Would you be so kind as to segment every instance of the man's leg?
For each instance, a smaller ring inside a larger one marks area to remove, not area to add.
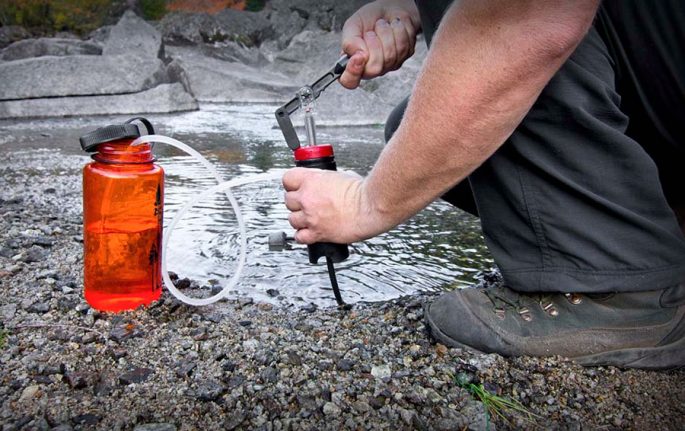
[[[520,354],[582,356],[587,364],[608,363],[629,366],[658,368],[685,365],[685,306],[680,305],[685,299],[685,238],[665,198],[656,164],[641,145],[626,134],[629,118],[622,112],[614,80],[614,63],[597,31],[593,28],[572,56],[550,82],[522,123],[503,147],[470,176],[487,243],[509,287],[491,291],[467,290],[446,294],[428,307],[427,318],[435,336],[441,341],[509,355]]]

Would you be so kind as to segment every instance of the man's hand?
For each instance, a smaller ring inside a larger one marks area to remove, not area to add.
[[[366,239],[385,231],[364,193],[363,179],[355,174],[308,168],[295,168],[287,171],[283,177],[283,184],[286,191],[285,198],[286,207],[292,212],[289,216],[289,222],[297,231],[295,238],[298,243],[310,244],[323,241],[346,244]]]
[[[362,7],[344,23],[342,46],[344,52],[351,57],[346,69],[340,78],[340,82],[345,88],[354,89],[359,85],[361,78],[370,79],[398,69],[404,61],[413,55],[416,41],[416,35],[420,28],[420,20],[418,10],[413,0],[379,0]]]

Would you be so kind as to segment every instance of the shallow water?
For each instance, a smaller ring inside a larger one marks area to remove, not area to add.
[[[337,266],[339,283],[345,300],[349,302],[385,300],[419,291],[444,289],[448,286],[465,286],[473,283],[475,272],[492,267],[493,262],[485,247],[477,219],[439,200],[406,223],[383,235],[351,246],[351,258]],[[274,252],[268,250],[267,239],[270,233],[280,231],[292,234],[283,200],[283,189],[278,181],[246,185],[234,190],[245,217],[248,236],[247,264],[241,280],[231,296],[251,296],[258,300],[300,304],[312,302],[321,306],[334,305],[325,265],[309,265],[305,247],[296,245],[290,251]],[[226,179],[292,167],[292,156],[273,120],[274,107],[267,105],[205,105],[201,111],[178,114],[149,116],[159,134],[171,136],[194,147],[212,162]],[[182,276],[196,280],[203,286],[222,285],[232,276],[238,251],[235,218],[225,198],[218,196],[200,204],[183,220],[173,235],[168,257],[168,268]],[[123,121],[128,117],[89,117],[18,122],[0,121],[0,151],[29,153],[41,147],[59,151],[57,157],[81,163],[87,161],[79,150],[77,137],[99,126]],[[339,169],[367,173],[383,147],[382,127],[319,128],[318,142],[334,144]],[[193,195],[214,184],[212,177],[194,160],[169,147],[157,145],[155,152],[167,175],[165,217],[168,224],[177,209]],[[269,289],[279,290],[281,298],[273,299],[265,292]]]

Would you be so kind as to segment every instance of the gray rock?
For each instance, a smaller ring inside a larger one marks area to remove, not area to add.
[[[210,44],[202,44],[198,46],[200,50],[204,55],[224,61],[234,62],[238,62],[246,65],[259,67],[266,64],[268,60],[265,56],[259,49],[246,47],[236,42],[228,41],[223,42],[218,42]]]
[[[41,247],[34,245],[29,248],[23,255],[20,260],[26,263],[31,263],[40,262],[44,260],[49,253]]]
[[[86,374],[78,372],[70,372],[72,373],[67,373],[65,377],[67,382],[71,388],[76,389],[80,389],[84,388],[88,386],[88,379]]]
[[[391,377],[392,373],[391,367],[387,364],[381,364],[383,365],[373,366],[371,370],[371,375],[378,379],[387,379]]]
[[[159,24],[159,28],[162,33],[164,42],[170,44],[182,45],[231,41],[240,43],[245,46],[256,46],[272,34],[272,29],[269,21],[264,14],[226,9],[214,15],[200,13],[174,12],[166,15]]]
[[[0,59],[7,61],[11,61],[29,58],[45,56],[95,55],[100,55],[103,49],[96,43],[74,39],[46,38],[38,38],[36,39],[27,39],[18,41],[10,45],[3,50]]]
[[[213,380],[209,380],[201,383],[198,388],[196,392],[196,396],[199,400],[204,401],[215,401],[224,394],[227,390],[225,386],[218,382]]]
[[[341,414],[341,408],[336,405],[332,402],[326,402],[323,407],[323,411],[324,415],[329,416],[337,416]]]
[[[10,62],[0,63],[0,100],[8,100],[53,97],[135,93],[152,88],[166,78],[165,71],[162,62],[157,59],[146,59],[130,54],[107,56],[78,55],[62,57],[37,57]]]
[[[173,424],[165,423],[151,423],[147,424],[135,425],[134,431],[176,431],[177,427]]]
[[[283,102],[300,87],[294,87],[292,81],[282,74],[248,66],[240,63],[224,61],[202,55],[194,49],[185,47],[168,47],[168,54],[184,69],[192,93],[199,102]]]
[[[10,303],[11,304],[6,304],[0,307],[0,317],[2,317],[2,320],[6,322],[14,318],[15,314],[16,314],[17,308],[16,304]]]
[[[277,15],[272,20],[284,19],[294,12],[307,22],[308,27],[316,28],[328,31],[334,30],[339,31],[346,20],[350,16],[363,5],[370,0],[352,0],[348,1],[328,0],[272,0],[270,3],[273,10],[272,16]]]
[[[153,374],[153,369],[139,367],[131,370],[119,376],[118,380],[121,385],[128,385],[134,383],[141,383],[147,380],[149,376]]]
[[[14,25],[4,26],[0,27],[0,49],[5,47],[19,40],[24,39],[30,37],[30,34],[23,27]]]
[[[143,113],[148,114],[196,110],[198,106],[197,101],[185,91],[182,84],[178,83],[162,84],[149,90],[138,93],[107,96],[88,96],[61,98],[46,98],[0,102],[0,117],[9,118],[53,117],[89,115],[110,115]]]
[[[49,303],[39,301],[34,303],[29,306],[26,310],[31,313],[42,314],[46,313],[50,310],[50,306]]]
[[[149,60],[164,57],[164,52],[161,33],[154,27],[139,17],[133,11],[127,10],[116,25],[112,27],[102,50],[102,55],[137,55]]]

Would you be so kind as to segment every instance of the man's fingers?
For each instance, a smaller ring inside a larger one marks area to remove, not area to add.
[[[401,20],[398,18],[392,21],[391,26],[393,32],[395,44],[397,58],[395,63],[393,69],[399,68],[403,62],[405,60],[409,57],[411,52],[409,35],[404,25]]]
[[[383,48],[382,43],[375,31],[369,31],[364,34],[364,39],[368,49],[369,55],[363,76],[365,78],[373,78],[382,74],[384,62],[383,57]]]
[[[286,191],[294,191],[299,189],[306,177],[312,173],[306,168],[293,168],[285,172],[282,179],[283,186]]]
[[[297,243],[304,244],[312,244],[318,241],[313,232],[309,229],[300,229],[295,233],[294,238]]]
[[[394,69],[397,61],[397,56],[395,40],[393,28],[391,26],[385,19],[380,19],[376,21],[374,30],[380,42],[382,50],[382,59],[383,63],[382,68],[382,73],[386,71]]]
[[[291,211],[298,211],[302,209],[298,194],[295,192],[291,191],[285,193],[285,204],[287,209]]]
[[[354,89],[358,87],[362,78],[366,64],[367,57],[366,53],[362,51],[359,51],[352,55],[345,70],[339,80],[344,87],[350,89]]]
[[[289,214],[288,219],[291,226],[295,229],[299,230],[307,227],[306,221],[306,217],[303,211],[296,211]]]

